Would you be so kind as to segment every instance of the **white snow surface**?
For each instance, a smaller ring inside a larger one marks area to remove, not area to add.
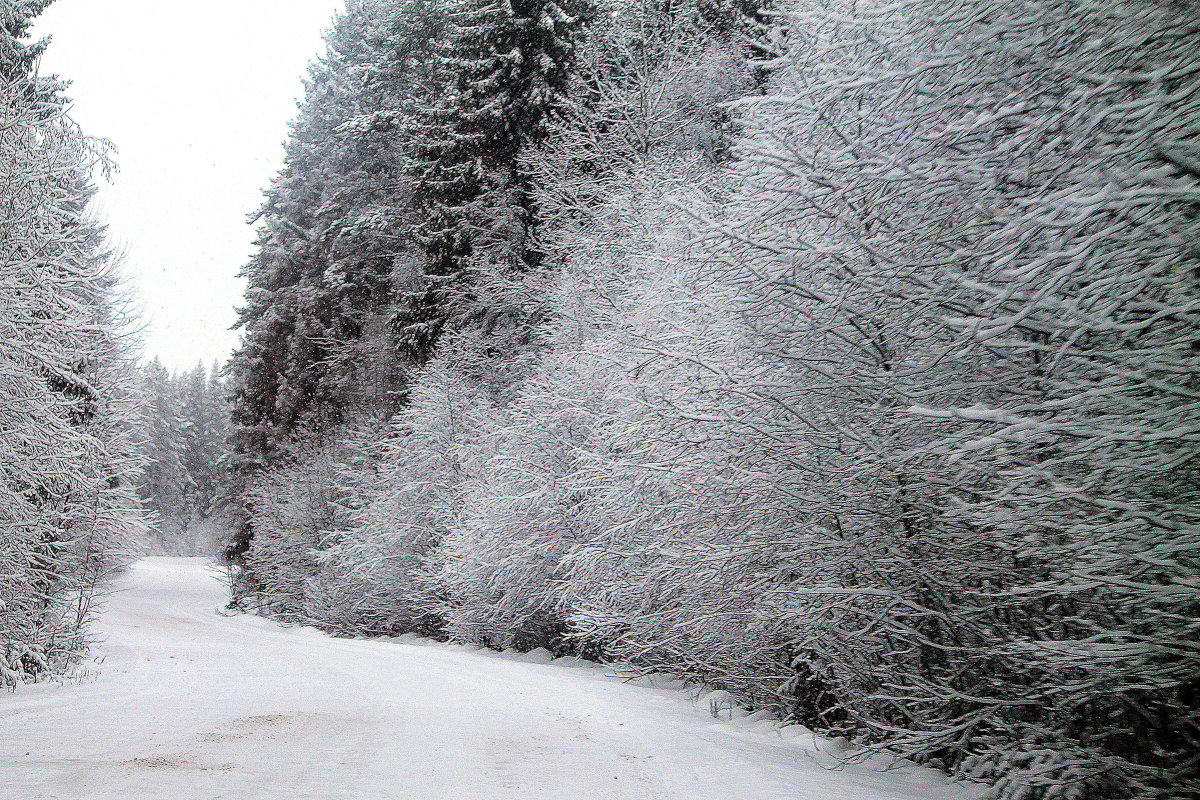
[[[222,616],[226,590],[203,560],[156,558],[139,562],[121,579],[102,616],[96,657],[82,681],[24,687],[0,696],[0,797],[33,800],[145,799],[336,800],[530,798],[700,800],[962,800],[981,796],[978,786],[954,783],[932,770],[908,766],[884,771],[879,763],[841,765],[832,755],[839,747],[796,726],[782,728],[759,714],[746,715],[717,694],[695,695],[668,681],[627,681],[585,661],[551,658],[549,653],[501,654],[415,639],[361,641],[331,638],[311,628],[288,628],[253,616]]]

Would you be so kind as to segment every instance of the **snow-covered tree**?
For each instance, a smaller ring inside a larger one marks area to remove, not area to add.
[[[64,669],[84,648],[96,590],[140,523],[133,487],[139,465],[131,435],[135,418],[134,377],[127,354],[113,258],[104,248],[101,229],[87,214],[92,170],[107,163],[104,145],[83,135],[67,115],[61,82],[37,75],[37,56],[42,46],[27,43],[28,26],[46,2],[0,3],[0,208],[0,448],[0,669],[0,684],[9,685]]]
[[[578,35],[590,12],[587,2],[548,0],[455,0],[446,7],[447,27],[435,52],[438,93],[409,122],[409,172],[414,178],[419,217],[415,233],[427,256],[420,282],[404,294],[397,320],[404,348],[417,360],[428,357],[448,319],[458,314],[471,289],[463,271],[473,259],[518,268],[537,266],[542,257],[530,237],[538,221],[526,173],[517,158],[522,148],[542,142],[567,84]]]
[[[394,359],[386,324],[394,279],[404,281],[414,259],[406,232],[411,225],[409,181],[403,173],[403,145],[395,133],[405,107],[426,90],[427,53],[439,27],[431,4],[417,0],[400,4],[361,0],[351,3],[329,32],[327,57],[312,67],[304,105],[289,138],[285,167],[267,192],[256,254],[243,272],[249,283],[239,322],[246,331],[245,341],[227,368],[233,379],[235,440],[249,470],[270,458],[294,430],[335,425],[353,416],[355,407],[367,406],[382,414],[395,407],[399,378],[388,370]]]
[[[328,36],[327,57],[312,67],[304,104],[289,137],[285,166],[266,194],[257,252],[243,271],[249,285],[239,320],[247,335],[227,367],[233,399],[233,484],[226,505],[235,510],[254,475],[286,455],[289,440],[301,431],[328,430],[364,417],[385,418],[404,401],[404,360],[399,357],[391,323],[394,289],[406,286],[422,271],[422,253],[412,240],[412,189],[405,171],[406,140],[399,132],[402,121],[430,91],[430,51],[441,27],[437,4],[420,0],[397,3],[374,0],[354,0],[338,18]],[[253,533],[242,521],[227,555],[237,561]]]

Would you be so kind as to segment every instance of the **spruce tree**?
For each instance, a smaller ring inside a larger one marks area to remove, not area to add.
[[[237,509],[248,483],[261,471],[285,459],[292,442],[305,432],[326,430],[359,416],[387,417],[403,398],[402,368],[389,326],[394,283],[420,270],[409,232],[413,225],[411,181],[405,172],[400,121],[432,91],[429,53],[441,25],[438,5],[430,0],[359,0],[350,2],[328,35],[328,54],[311,69],[304,103],[289,137],[284,168],[268,190],[255,254],[242,272],[249,282],[238,323],[245,331],[244,342],[227,367],[232,404],[232,482],[226,504]],[[237,560],[248,545],[250,531],[244,528],[228,554]]]
[[[46,44],[45,40],[34,42],[28,41],[29,32],[34,20],[54,0],[6,0],[0,7],[0,78],[9,83],[27,78],[33,74],[38,57],[44,49]]]
[[[415,233],[427,256],[423,282],[403,296],[397,319],[405,352],[418,361],[428,357],[447,321],[470,290],[460,278],[473,258],[520,268],[535,266],[542,260],[531,235],[538,218],[528,175],[518,159],[522,149],[545,140],[550,119],[561,104],[569,77],[578,37],[592,10],[584,0],[457,0],[449,8],[447,30],[436,56],[441,90],[434,103],[412,122],[410,172],[414,177],[420,220]]]
[[[411,201],[396,138],[397,119],[414,93],[424,92],[425,54],[438,22],[431,4],[420,0],[398,5],[378,2],[352,2],[330,33],[326,58],[312,68],[305,103],[290,132],[285,167],[268,191],[255,255],[242,272],[249,284],[238,324],[246,330],[244,343],[229,365],[234,399],[235,445],[245,468],[256,469],[278,458],[282,444],[299,429],[325,429],[344,420],[365,397],[377,399],[385,414],[395,395],[375,391],[380,363],[390,358],[385,321],[394,273],[403,274],[412,257],[405,245]]]

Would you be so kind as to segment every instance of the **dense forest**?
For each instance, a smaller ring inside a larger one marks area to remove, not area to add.
[[[351,636],[413,631],[496,647],[584,654],[701,680],[816,727],[994,783],[1000,797],[1179,797],[1200,790],[1200,21],[1192,2],[909,0],[897,4],[510,0],[353,0],[328,33],[328,54],[313,66],[282,171],[268,191],[240,318],[246,337],[230,368],[238,534],[225,553],[238,572],[236,604]]]
[[[285,166],[266,190],[238,317],[243,341],[225,368],[170,375],[158,362],[135,366],[112,256],[85,208],[106,149],[70,122],[61,82],[40,76],[27,29],[41,2],[0,3],[0,326],[0,686],[63,670],[85,647],[95,588],[135,541],[161,553],[223,549],[236,607],[347,636],[417,634],[500,649],[547,649],[692,679],[830,735],[990,783],[1001,800],[1193,797],[1200,791],[1200,13],[1193,0],[851,0],[351,0],[333,22],[286,144]]]

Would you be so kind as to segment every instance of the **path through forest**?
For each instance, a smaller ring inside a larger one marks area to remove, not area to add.
[[[979,793],[921,768],[883,772],[863,764],[835,770],[812,736],[779,734],[766,720],[719,721],[682,691],[623,682],[595,667],[542,662],[417,641],[363,641],[334,639],[307,628],[285,628],[260,618],[222,616],[223,587],[201,560],[151,559],[138,563],[122,580],[103,615],[97,660],[84,682],[26,687],[0,697],[0,797],[27,800],[145,799],[336,800],[529,798],[711,800],[959,800]]]

